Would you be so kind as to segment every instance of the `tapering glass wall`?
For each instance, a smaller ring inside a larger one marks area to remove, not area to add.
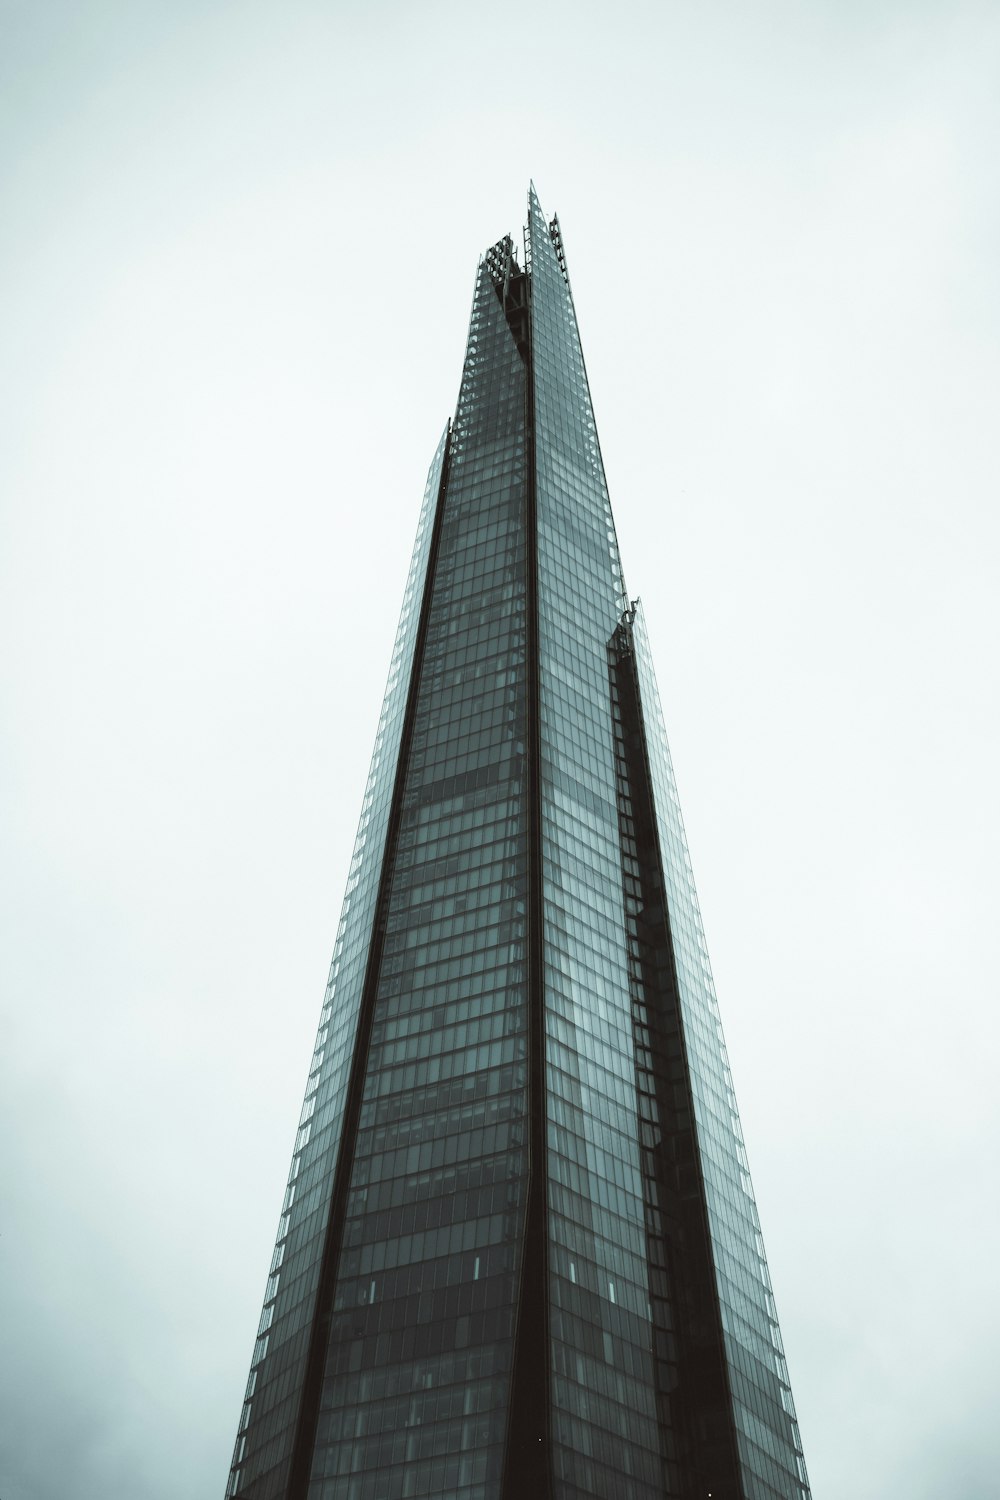
[[[751,1500],[805,1500],[808,1482],[754,1196],[671,761],[641,607],[635,611],[634,641],[645,743],[652,785],[686,1050],[687,1068],[697,1128],[700,1169],[708,1218],[743,1487]]]
[[[281,1500],[285,1496],[301,1394],[302,1373],[309,1345],[328,1218],[330,1187],[337,1162],[346,1094],[357,1032],[359,1008],[385,851],[390,804],[393,793],[433,527],[448,437],[444,432],[429,471],[330,970],[278,1230],[226,1494],[251,1497],[255,1500]]]
[[[388,904],[385,939],[347,1207],[309,1495],[318,1500],[351,1500],[363,1496],[445,1496],[474,1500],[498,1494],[504,1441],[525,1175],[525,921],[527,841],[525,763],[525,371],[486,267],[478,279],[462,393],[452,438]]]
[[[649,1299],[638,1142],[628,966],[623,916],[614,739],[609,700],[607,645],[620,615],[623,589],[611,515],[572,302],[550,230],[533,193],[530,200],[533,372],[535,393],[543,884],[553,1429],[553,1465],[557,1495],[647,1499],[659,1495],[659,1445],[651,1373]]]

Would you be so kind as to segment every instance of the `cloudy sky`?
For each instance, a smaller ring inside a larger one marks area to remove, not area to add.
[[[0,1081],[0,1492],[4,1500],[216,1500],[222,1494],[427,464],[456,397],[477,253],[522,220],[529,176],[563,228],[629,586],[646,607],[816,1500],[939,1500],[993,1494],[1000,1465],[996,1061],[998,396],[1000,392],[1000,8],[956,0],[630,0],[534,4],[4,0],[0,5],[0,821],[3,852]]]

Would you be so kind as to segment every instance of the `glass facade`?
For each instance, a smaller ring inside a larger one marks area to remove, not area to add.
[[[607,645],[621,615],[623,588],[611,513],[569,288],[551,230],[533,193],[530,211],[536,451],[539,667],[541,744],[545,1049],[554,1483],[565,1496],[654,1497],[660,1491],[656,1410],[650,1376],[650,1328],[626,937],[623,917],[614,738],[609,699]]]
[[[755,1499],[808,1496],[808,1481],[755,1202],[685,834],[641,608],[632,611],[631,630],[639,705],[673,959],[674,985],[684,1046],[697,1175],[700,1180],[721,1320],[725,1363],[742,1492]]]
[[[531,190],[523,267],[507,237],[479,265],[457,414],[432,462],[227,1491],[230,1500],[395,1500],[399,1498],[637,1500],[710,1494],[718,1500],[808,1500],[808,1486],[642,618],[626,596],[558,223],[547,223]]]

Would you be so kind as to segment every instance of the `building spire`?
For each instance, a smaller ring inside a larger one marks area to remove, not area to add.
[[[505,235],[480,260],[458,411],[432,464],[232,1462],[229,1500],[349,1500],[367,1493],[488,1500],[676,1500],[810,1497],[687,848],[642,617],[628,601],[557,218],[547,222],[531,182],[524,268]]]

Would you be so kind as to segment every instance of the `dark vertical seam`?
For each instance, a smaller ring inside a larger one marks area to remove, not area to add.
[[[538,525],[532,274],[526,271],[528,305],[525,395],[527,479],[526,500],[526,744],[528,807],[527,977],[528,981],[528,1188],[502,1489],[503,1500],[547,1500],[552,1494],[551,1404],[547,1232],[547,1182],[542,859],[541,752],[539,698]]]

